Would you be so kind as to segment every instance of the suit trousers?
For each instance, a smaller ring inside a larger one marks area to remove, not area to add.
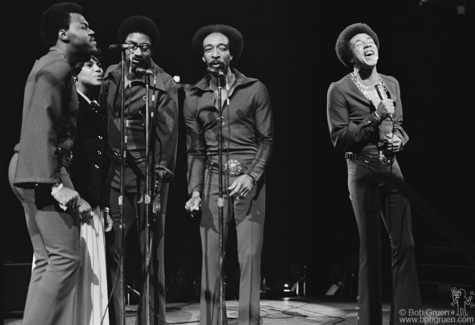
[[[150,253],[150,264],[148,269],[150,280],[150,324],[165,324],[165,287],[164,283],[165,279],[164,268],[164,233],[166,204],[168,184],[162,184],[161,189],[161,212],[156,216],[149,215],[150,221],[150,230],[149,237],[152,242]],[[107,259],[109,270],[109,288],[113,288],[113,304],[110,308],[110,317],[111,325],[119,324],[121,309],[123,305],[122,300],[125,292],[123,284],[117,282],[117,274],[120,263],[121,248],[120,227],[120,208],[118,201],[120,194],[117,190],[112,189],[110,197],[111,215],[113,222],[113,227],[111,231],[106,234],[107,250],[108,255]],[[124,213],[125,231],[128,232],[136,219],[137,222],[138,237],[140,241],[141,254],[142,258],[142,280],[144,280],[147,271],[145,268],[146,261],[145,250],[145,221],[143,200],[140,199],[140,194],[131,192],[126,192],[124,198]],[[136,324],[146,324],[145,301],[141,299],[138,307]],[[142,288],[141,293],[144,293],[144,281],[142,281]]]
[[[240,267],[239,314],[238,325],[257,325],[260,321],[260,273],[265,213],[265,181],[263,175],[247,196],[238,200],[231,199],[233,216],[229,215],[228,210],[229,199],[224,194],[224,226],[223,241],[226,241],[228,226],[231,217],[235,219],[237,235],[238,256]],[[200,225],[200,232],[202,244],[202,266],[200,312],[200,325],[217,325],[227,324],[226,309],[223,304],[223,314],[224,322],[219,324],[218,319],[221,279],[219,243],[219,222],[217,200],[219,196],[219,172],[211,170],[206,170],[202,200],[202,217]],[[223,184],[227,187],[234,181],[235,177],[229,177],[225,175]]]
[[[39,185],[33,188],[16,188],[12,183],[16,167],[17,154],[15,154],[10,163],[9,172],[9,178],[12,188],[23,206],[25,212],[26,222],[33,247],[35,260],[35,264],[33,268],[28,291],[23,320],[23,325],[38,324],[46,325],[69,324],[76,324],[76,317],[75,312],[77,283],[79,274],[80,261],[79,236],[79,218],[77,214],[70,214],[60,209],[58,204],[51,195],[51,186],[45,185]],[[61,170],[61,178],[65,187],[74,189],[64,166]]]
[[[399,311],[403,309],[406,313],[410,309],[417,310],[421,309],[421,300],[415,260],[415,252],[412,228],[411,213],[409,201],[393,186],[387,183],[374,183],[369,180],[373,172],[387,172],[400,179],[403,178],[400,168],[396,160],[389,166],[382,165],[377,162],[363,163],[348,160],[348,184],[350,196],[357,223],[360,240],[358,306],[359,324],[366,325],[382,324],[381,256],[381,220],[382,220],[389,236],[392,262],[392,297],[390,317],[390,324],[400,324]]]

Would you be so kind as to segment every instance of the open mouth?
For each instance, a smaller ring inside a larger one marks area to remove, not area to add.
[[[374,55],[374,53],[371,49],[370,51],[368,51],[364,53],[365,57],[369,57]]]
[[[210,65],[210,66],[214,68],[218,68],[222,67],[222,63],[218,61],[212,61]]]

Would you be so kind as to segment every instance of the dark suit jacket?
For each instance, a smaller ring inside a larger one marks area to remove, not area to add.
[[[156,84],[153,88],[153,81],[150,89],[150,97],[154,96],[155,100],[155,107],[150,108],[155,113],[151,123],[153,130],[152,142],[151,146],[153,151],[153,168],[157,177],[159,178],[161,182],[168,183],[173,179],[176,159],[176,152],[178,140],[178,108],[177,87],[172,77],[152,62],[152,70],[154,74],[150,78],[152,81],[156,78]],[[109,145],[112,149],[120,149],[120,131],[119,116],[121,101],[120,91],[122,79],[121,72],[121,64],[117,64],[109,67],[104,76],[104,82],[101,89],[100,100],[101,105],[106,107],[108,119]],[[138,151],[145,151],[145,148],[130,147],[135,146],[134,133],[129,130],[127,146],[127,150]],[[144,137],[144,127],[141,134],[135,133],[139,137]],[[146,79],[142,78],[139,82],[143,82]],[[143,124],[146,118],[143,116]],[[115,182],[111,185],[114,187]],[[143,101],[141,105],[145,105]]]
[[[109,168],[110,160],[109,152],[107,142],[107,134],[105,110],[101,107],[89,104],[85,98],[78,92],[79,104],[79,113],[77,119],[77,133],[73,148],[73,160],[70,166],[71,177],[76,190],[93,208],[97,206],[103,207],[107,205],[106,192],[106,180]]]
[[[351,151],[357,153],[363,151],[370,153],[377,153],[376,145],[379,140],[379,126],[381,122],[375,119],[373,113],[376,109],[371,101],[364,96],[350,78],[348,74],[340,80],[331,84],[328,91],[327,100],[327,117],[332,141],[336,149],[343,152]],[[380,75],[389,93],[388,97],[395,101],[395,113],[393,114],[394,134],[402,139],[403,147],[410,139],[402,127],[403,118],[399,84],[395,77]]]

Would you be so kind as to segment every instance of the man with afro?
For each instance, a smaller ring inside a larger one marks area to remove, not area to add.
[[[345,28],[338,38],[336,45],[336,53],[341,62],[352,71],[340,80],[331,84],[328,91],[327,104],[327,115],[331,138],[336,149],[344,154],[347,161],[348,173],[348,186],[360,236],[358,310],[359,324],[365,325],[382,324],[381,257],[381,220],[384,224],[389,236],[391,246],[393,291],[390,318],[390,324],[399,324],[404,321],[398,311],[421,310],[421,303],[415,259],[414,241],[412,231],[411,211],[409,201],[391,183],[369,181],[373,173],[387,173],[395,179],[404,180],[395,155],[408,143],[408,136],[402,126],[402,109],[399,82],[393,77],[377,73],[377,65],[379,57],[379,40],[375,32],[366,24],[356,23]]]
[[[243,37],[237,29],[224,25],[210,25],[200,29],[195,33],[192,43],[195,54],[203,60],[210,72],[190,90],[186,97],[184,107],[184,115],[187,131],[188,165],[188,187],[190,198],[186,203],[186,209],[191,212],[202,210],[200,229],[202,245],[202,269],[200,311],[200,325],[227,324],[225,305],[222,309],[223,321],[219,320],[219,304],[222,281],[220,265],[218,201],[219,195],[219,176],[223,174],[224,228],[223,238],[225,242],[227,231],[227,225],[234,219],[236,226],[240,269],[239,308],[239,325],[252,324],[256,325],[260,323],[260,272],[265,214],[265,183],[264,171],[269,162],[273,146],[273,126],[271,105],[267,89],[258,79],[247,77],[229,65],[238,60],[243,50]],[[218,151],[218,124],[222,124],[222,169],[220,170]],[[219,77],[221,81],[222,117],[218,115],[217,105],[218,91],[217,83]]]
[[[9,178],[13,189],[23,206],[27,225],[33,248],[35,261],[30,281],[24,313],[23,324],[40,324],[44,325],[65,324],[76,324],[75,304],[80,263],[79,236],[79,216],[88,219],[91,215],[91,207],[88,202],[80,197],[71,180],[69,168],[76,131],[76,123],[78,111],[78,97],[71,70],[84,57],[89,56],[97,51],[94,35],[82,13],[82,8],[76,3],[69,2],[52,5],[42,14],[40,26],[43,42],[50,47],[48,53],[36,61],[26,82],[20,142],[10,163]]]
[[[159,32],[157,26],[150,18],[143,16],[132,16],[123,21],[118,32],[118,41],[128,46],[125,52],[125,130],[126,142],[124,196],[123,201],[126,233],[136,219],[142,256],[143,274],[149,273],[150,281],[150,304],[142,299],[138,308],[137,324],[146,323],[146,306],[150,306],[150,324],[163,324],[165,320],[164,271],[164,226],[169,182],[173,179],[178,135],[178,116],[177,87],[172,77],[161,69],[151,58],[159,40]],[[122,96],[120,91],[123,79],[121,62],[109,67],[105,73],[100,98],[101,103],[105,106],[108,115],[109,145],[113,153],[113,162],[110,175],[111,180],[110,205],[113,228],[108,237],[108,255],[110,286],[114,288],[113,297],[114,301],[110,315],[112,325],[121,322],[124,288],[121,283],[114,283],[116,278],[120,261],[120,208],[119,203],[121,180],[120,147],[122,134],[120,133],[121,105]],[[146,270],[147,257],[145,255],[145,208],[153,204],[144,204],[148,198],[144,198],[146,163],[146,136],[145,132],[146,112],[146,84],[150,82],[148,101],[150,113],[150,124],[152,129],[150,137],[149,170],[152,178],[149,186],[152,190],[151,200],[159,209],[150,212],[150,239],[153,244],[150,250],[150,267]]]

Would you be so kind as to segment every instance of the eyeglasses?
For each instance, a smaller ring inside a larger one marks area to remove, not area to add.
[[[128,50],[132,52],[136,50],[138,48],[140,48],[141,52],[144,53],[149,53],[151,50],[151,45],[146,43],[140,44],[138,44],[134,42],[128,42],[127,44],[129,45]]]

